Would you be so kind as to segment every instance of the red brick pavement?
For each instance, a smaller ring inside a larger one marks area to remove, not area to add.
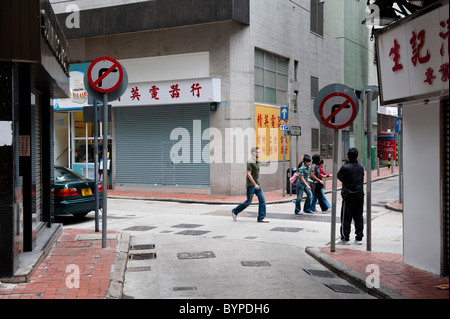
[[[448,288],[449,281],[448,277],[440,277],[431,273],[414,267],[404,263],[402,255],[389,253],[374,252],[370,252],[348,249],[338,249],[333,253],[327,248],[320,248],[321,252],[335,259],[349,267],[363,274],[369,275],[370,273],[366,272],[366,267],[371,264],[377,265],[380,270],[380,282],[388,286],[407,298],[412,299],[449,299],[449,289],[441,289],[437,287],[446,284]]]
[[[104,299],[107,293],[110,282],[111,268],[116,257],[116,252],[117,240],[107,240],[107,244],[106,248],[102,248],[102,240],[76,240],[77,234],[83,234],[96,233],[92,230],[74,229],[64,229],[62,233],[47,256],[38,267],[33,274],[29,282],[15,285],[11,284],[4,284],[0,289],[0,299]],[[79,277],[75,275],[79,272]]]

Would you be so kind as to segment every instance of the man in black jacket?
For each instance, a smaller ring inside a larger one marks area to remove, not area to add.
[[[350,148],[347,154],[348,160],[347,164],[343,165],[338,172],[337,177],[342,183],[342,189],[341,194],[342,198],[341,219],[341,226],[340,230],[341,236],[341,240],[337,243],[349,245],[351,222],[353,218],[355,225],[355,235],[356,233],[355,243],[361,245],[363,236],[364,225],[363,216],[364,194],[363,184],[364,182],[364,167],[357,162],[358,150],[355,148]]]

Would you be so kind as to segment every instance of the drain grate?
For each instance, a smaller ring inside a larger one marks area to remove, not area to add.
[[[156,253],[132,253],[131,255],[130,253],[129,259],[134,260],[143,260],[156,259]]]
[[[336,292],[340,293],[344,293],[359,294],[360,292],[359,290],[352,286],[348,285],[327,284],[323,284],[326,286]]]
[[[194,291],[198,289],[195,287],[173,287],[173,291]]]
[[[175,234],[184,235],[188,235],[197,236],[205,234],[209,232],[209,231],[190,230],[184,230],[186,231],[182,231]]]
[[[142,250],[151,249],[155,249],[155,245],[153,244],[138,244],[136,245],[132,245],[130,249],[133,250]]]
[[[188,229],[197,228],[202,226],[204,225],[194,224],[178,224],[180,225],[171,226],[174,228],[190,228]]]
[[[137,272],[150,271],[151,269],[151,267],[149,266],[144,266],[142,267],[127,267],[127,271],[130,272]]]
[[[307,269],[303,269],[305,272],[312,276],[314,276],[324,278],[335,278],[335,276],[330,271],[322,270]]]
[[[302,228],[286,227],[277,227],[270,230],[272,231],[289,232],[298,232],[304,229]]]
[[[216,257],[213,251],[203,251],[201,252],[190,252],[178,253],[177,256],[180,259],[199,259],[210,258],[214,258]]]
[[[149,226],[134,226],[130,227],[123,230],[136,231],[147,231],[155,228],[157,227]]]
[[[269,267],[272,265],[267,261],[241,261],[241,264],[246,267]]]

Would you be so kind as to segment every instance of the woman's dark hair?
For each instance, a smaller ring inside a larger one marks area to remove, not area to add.
[[[319,154],[314,154],[312,157],[312,163],[314,164],[318,164],[320,160],[321,159]]]
[[[303,161],[300,162],[298,166],[297,170],[301,168],[300,167],[305,163],[303,162],[311,162],[311,158],[308,154],[304,154],[303,157]]]

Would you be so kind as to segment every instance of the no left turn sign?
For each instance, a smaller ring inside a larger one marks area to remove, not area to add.
[[[358,100],[353,90],[341,84],[333,84],[326,87],[319,92],[314,103],[314,112],[318,120],[328,127],[337,130],[342,129],[348,126],[353,122],[357,115],[359,110]]]
[[[118,61],[110,57],[101,57],[92,62],[88,69],[87,74],[88,79],[89,83],[93,89],[99,92],[104,93],[108,93],[112,92],[118,88],[121,84],[123,79],[124,73],[122,67]]]

